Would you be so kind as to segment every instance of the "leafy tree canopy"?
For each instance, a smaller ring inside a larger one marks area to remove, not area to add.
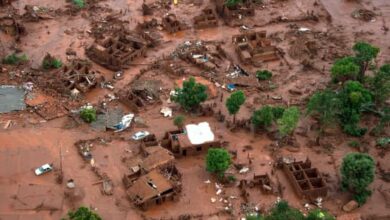
[[[300,114],[300,113],[298,108],[294,106],[294,107],[287,108],[284,112],[281,118],[277,120],[278,127],[279,131],[282,136],[290,135],[295,129],[299,120]]]
[[[307,114],[310,115],[316,113],[314,114],[319,114],[319,118],[321,125],[328,125],[331,123],[335,122],[337,119],[337,114],[339,113],[340,103],[336,93],[328,89],[325,89],[327,90],[317,92],[313,94],[309,101],[307,105]]]
[[[339,81],[354,80],[356,79],[359,73],[360,68],[359,67],[356,63],[356,59],[353,57],[345,57],[338,60],[337,59],[331,69],[332,78],[337,82]]]
[[[245,94],[241,91],[237,91],[233,93],[232,93],[230,97],[226,100],[226,106],[229,112],[229,114],[234,115],[238,112],[242,104],[244,104],[244,103],[246,99]]]
[[[221,148],[210,148],[208,151],[206,158],[206,170],[209,172],[215,173],[220,177],[224,175],[224,173],[229,167],[231,163],[231,157],[230,155],[225,149]]]
[[[199,107],[200,103],[206,101],[207,97],[206,90],[206,86],[196,82],[194,78],[190,76],[189,80],[184,81],[183,83],[183,87],[181,88],[176,88],[175,91],[175,95],[174,95],[170,98],[175,102],[181,105],[185,110],[190,111],[194,110]]]
[[[359,153],[350,153],[344,157],[341,168],[342,182],[342,188],[350,191],[354,194],[355,200],[360,204],[365,204],[366,198],[370,195],[370,191],[366,189],[369,185],[373,182],[375,173],[375,163],[373,158],[367,154]]]

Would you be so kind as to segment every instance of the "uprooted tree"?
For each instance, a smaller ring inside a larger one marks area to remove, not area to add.
[[[206,170],[209,172],[217,174],[218,177],[221,178],[223,177],[225,172],[229,167],[231,163],[231,157],[229,153],[225,149],[221,148],[209,148],[206,157]]]
[[[63,220],[102,220],[102,218],[96,213],[92,211],[88,208],[81,206],[83,207],[79,207],[75,212],[71,211],[68,212],[67,217],[68,218],[63,218]]]
[[[232,93],[230,97],[227,99],[225,104],[228,111],[230,115],[233,115],[233,124],[235,121],[236,115],[238,112],[242,104],[244,104],[244,103],[246,99],[245,94],[241,91],[237,91],[233,93]]]
[[[176,102],[177,103],[187,111],[194,111],[201,105],[199,104],[207,100],[206,86],[196,82],[194,78],[190,76],[189,80],[183,81],[183,83],[182,88],[176,88],[175,90],[175,94],[171,96],[172,101]]]
[[[367,198],[371,195],[371,191],[366,188],[373,182],[375,173],[375,163],[373,158],[367,154],[359,153],[350,153],[344,157],[341,168],[342,182],[342,190],[348,190],[353,193],[355,200],[361,205],[365,203]]]

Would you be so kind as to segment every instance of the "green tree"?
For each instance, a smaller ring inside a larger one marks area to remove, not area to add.
[[[359,73],[359,67],[356,63],[356,59],[353,57],[345,57],[335,61],[334,65],[332,66],[331,71],[332,77],[335,82],[343,82],[349,80],[356,80]]]
[[[221,148],[210,148],[208,151],[206,158],[206,169],[208,172],[215,173],[219,176],[217,177],[223,177],[225,172],[229,167],[231,163],[231,157],[230,155],[225,149]]]
[[[353,47],[353,49],[355,53],[356,62],[360,65],[360,73],[358,78],[361,83],[364,79],[365,73],[370,64],[371,64],[372,60],[376,58],[380,50],[380,49],[368,43],[364,42],[357,42]]]
[[[235,122],[236,115],[238,112],[242,104],[244,104],[244,103],[246,99],[245,94],[241,91],[237,91],[233,93],[232,93],[230,97],[227,99],[225,104],[227,109],[228,109],[229,114],[233,115],[233,122]]]
[[[335,220],[336,218],[327,212],[323,210],[318,209],[314,209],[309,212],[306,218],[306,220]]]
[[[274,120],[274,116],[273,109],[271,106],[265,105],[267,106],[263,106],[261,109],[254,111],[252,116],[251,120],[253,124],[256,128],[263,127],[263,128],[267,128],[271,126]]]
[[[335,122],[337,122],[338,115],[340,107],[340,102],[338,98],[336,93],[328,89],[325,89],[327,90],[317,92],[312,95],[307,105],[307,110],[306,114],[309,115],[318,114],[319,116],[319,121],[321,125],[321,129]]]
[[[68,218],[66,219],[73,220],[102,220],[102,218],[96,213],[92,211],[88,208],[84,207],[79,207],[75,212],[69,211],[68,214]]]
[[[265,217],[265,220],[304,220],[305,218],[305,216],[297,209],[290,207],[288,203],[285,201],[280,201],[271,209],[270,214]]]
[[[373,182],[375,173],[375,163],[373,158],[367,154],[359,153],[350,153],[344,157],[341,168],[342,182],[342,189],[348,190],[354,194],[354,198],[360,205],[364,204],[369,195],[370,197],[371,191],[366,188]]]
[[[83,108],[80,112],[80,116],[85,122],[90,123],[96,121],[97,117],[96,119],[96,110],[93,108]]]
[[[267,70],[258,70],[256,73],[256,78],[259,80],[267,80],[271,78],[273,74],[271,74],[273,73]]]
[[[360,115],[363,110],[367,107],[371,105],[372,101],[372,94],[368,90],[363,87],[363,85],[356,81],[349,81],[344,84],[342,91],[338,94],[341,104],[341,121],[344,131],[348,134],[354,136],[360,136],[364,135],[367,129],[358,127],[358,124],[360,120]]]
[[[171,99],[175,102],[181,105],[184,109],[188,111],[192,111],[199,107],[200,103],[204,102],[207,98],[206,90],[206,86],[196,82],[194,78],[190,76],[189,80],[183,82],[183,87],[181,88],[176,88],[175,91],[175,95],[171,96]]]
[[[372,79],[370,84],[371,91],[372,91],[375,98],[375,103],[376,101],[377,106],[382,106],[389,97],[390,95],[390,64],[385,64],[377,71],[376,71],[375,75]]]
[[[178,127],[179,129],[183,128],[185,120],[185,116],[181,115],[177,115],[174,119],[173,121],[174,125]]]
[[[290,135],[295,129],[299,120],[300,114],[299,109],[296,107],[290,107],[285,110],[282,117],[279,119],[277,121],[279,132],[282,136]]]

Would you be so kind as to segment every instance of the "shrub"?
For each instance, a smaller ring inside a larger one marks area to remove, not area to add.
[[[255,212],[251,213],[247,213],[245,217],[246,220],[264,220],[264,218],[259,214]]]
[[[184,125],[185,120],[185,116],[181,115],[177,115],[174,119],[173,121],[174,125],[178,127],[178,128],[182,128]]]
[[[96,121],[96,110],[93,108],[86,108],[88,107],[84,108],[80,111],[80,116],[85,122],[90,123]]]
[[[221,148],[210,148],[206,156],[206,169],[208,172],[215,173],[219,176],[217,177],[223,177],[223,176],[225,172],[229,167],[231,163],[231,157],[230,155],[225,149]]]
[[[306,218],[306,220],[335,220],[336,218],[327,212],[323,210],[317,209],[313,210],[311,210],[308,214]]]
[[[272,108],[272,112],[274,117],[274,120],[276,120],[282,117],[285,110],[286,109],[280,106],[276,106]]]
[[[373,182],[375,173],[375,163],[372,157],[367,154],[359,153],[350,153],[344,157],[341,168],[342,182],[342,189],[348,190],[354,194],[354,198],[360,205],[364,204],[367,198],[371,193],[367,188],[369,184]]]
[[[73,4],[80,9],[84,8],[85,6],[85,1],[83,0],[73,0]]]
[[[331,71],[332,77],[335,82],[342,81],[352,80],[356,80],[359,73],[359,66],[357,65],[354,57],[345,57],[335,61],[334,65],[332,66]]]
[[[390,145],[390,137],[385,137],[377,139],[376,143],[378,144],[376,145],[383,149],[388,149]]]
[[[61,67],[62,67],[62,61],[59,59],[55,59],[55,58],[50,60],[44,59],[42,63],[42,67],[45,69],[57,69]]]
[[[265,220],[304,220],[305,218],[303,214],[297,209],[290,207],[288,203],[285,201],[280,201],[272,208],[270,214],[265,217]]]
[[[256,72],[256,78],[259,80],[267,80],[271,78],[273,74],[271,74],[273,73],[267,70],[260,70]]]
[[[3,59],[3,63],[6,64],[14,65],[18,65],[20,64],[28,61],[28,59],[27,55],[23,54],[22,55],[18,55],[14,53],[12,54],[7,56]]]
[[[233,7],[240,3],[242,3],[242,0],[226,0],[225,3],[225,5],[229,7]]]
[[[102,218],[96,213],[92,211],[88,208],[84,207],[79,207],[75,212],[69,211],[68,214],[68,219],[71,220],[102,220]]]

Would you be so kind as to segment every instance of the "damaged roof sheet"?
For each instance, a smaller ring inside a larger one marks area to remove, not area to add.
[[[15,86],[11,86],[3,85],[1,86],[0,87],[0,113],[5,113],[13,111],[22,110],[24,110],[26,106],[25,103],[25,91],[21,88]]]

